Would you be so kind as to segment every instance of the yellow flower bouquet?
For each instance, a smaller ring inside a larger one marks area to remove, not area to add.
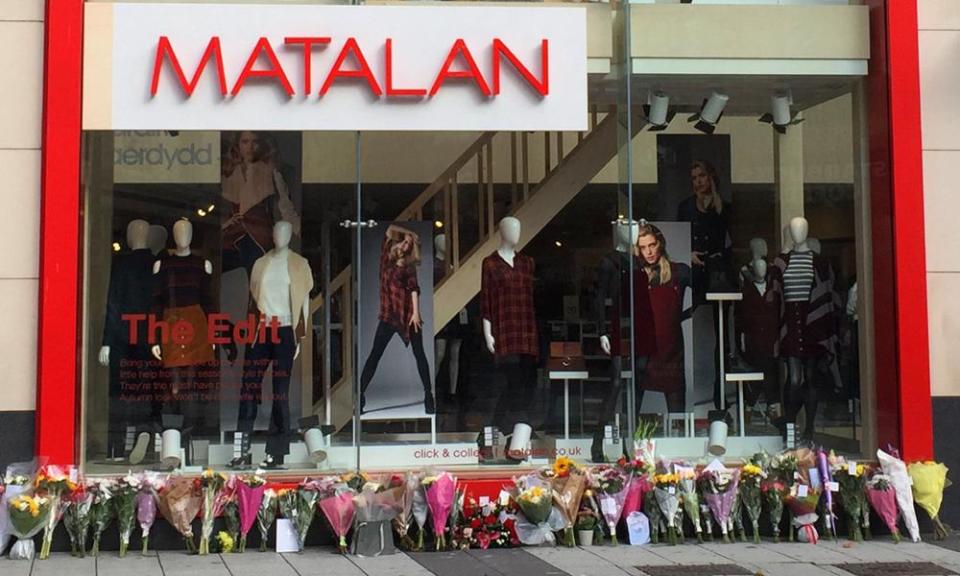
[[[939,519],[939,513],[943,498],[943,492],[950,482],[947,478],[948,469],[944,464],[931,461],[911,463],[908,467],[908,472],[912,481],[912,490],[915,503],[927,512],[933,522],[935,530],[935,539],[940,540],[949,537],[950,529]]]
[[[50,511],[50,499],[40,496],[20,495],[8,501],[8,511],[13,534],[18,538],[10,553],[10,559],[32,560],[35,553],[35,546],[33,537],[45,527]]]

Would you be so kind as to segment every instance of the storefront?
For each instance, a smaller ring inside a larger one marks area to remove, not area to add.
[[[399,469],[432,465],[506,474],[502,466],[531,466],[564,454],[581,461],[615,459],[636,430],[655,424],[659,452],[689,458],[722,448],[732,458],[809,441],[859,456],[892,442],[911,460],[932,455],[926,322],[915,7],[878,1],[792,5],[527,4],[491,5],[372,3],[364,6],[123,3],[69,1],[49,3],[45,102],[38,426],[38,452],[98,474],[176,463],[190,469],[268,464],[286,469]],[[726,422],[726,440],[710,436],[711,422]]]

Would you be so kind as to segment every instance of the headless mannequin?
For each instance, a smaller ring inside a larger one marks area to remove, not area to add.
[[[238,419],[238,431],[243,434],[241,456],[231,461],[232,466],[249,465],[249,437],[256,419],[258,405],[262,398],[261,385],[267,369],[273,367],[273,388],[270,425],[265,459],[260,466],[264,468],[275,468],[283,463],[284,456],[289,452],[290,413],[289,408],[289,384],[294,361],[299,355],[301,345],[293,324],[301,322],[305,329],[309,324],[309,288],[299,303],[291,302],[294,278],[290,271],[290,263],[295,258],[302,259],[289,248],[293,232],[293,224],[281,220],[273,226],[272,237],[274,248],[259,259],[253,266],[253,276],[260,277],[258,293],[252,293],[255,286],[251,285],[251,295],[259,313],[268,317],[265,325],[261,324],[257,330],[268,330],[263,344],[258,341],[247,346]],[[280,326],[275,332],[267,326],[275,318]],[[300,314],[299,322],[295,322],[294,314]]]
[[[148,248],[148,238],[150,227],[149,223],[140,219],[130,221],[127,227],[127,243],[131,250],[138,250]],[[110,346],[105,345],[100,348],[98,359],[100,364],[104,366],[108,366],[110,357]]]
[[[787,368],[787,390],[785,396],[787,405],[784,424],[795,421],[801,407],[805,409],[805,425],[804,436],[812,438],[818,400],[815,380],[816,358],[806,358],[786,356],[785,360]],[[790,253],[804,253],[813,251],[808,241],[809,225],[807,220],[802,217],[795,217],[789,222],[788,231],[792,246]]]
[[[767,243],[765,239],[757,237],[750,240],[749,244],[750,258],[750,262],[742,267],[740,271],[740,278],[741,286],[751,281],[753,274],[751,268],[752,264],[758,260],[767,260],[769,252]]]
[[[603,446],[603,441],[606,427],[613,418],[622,389],[623,381],[623,350],[613,355],[610,336],[605,334],[600,337],[601,348],[606,355],[611,357],[610,368],[610,386],[601,408],[601,415],[594,432],[591,447],[591,459],[595,462],[606,462]],[[614,227],[614,248],[616,253],[612,261],[629,262],[634,258],[633,267],[638,267],[642,264],[635,260],[634,253],[639,233],[639,225],[635,222],[618,222]],[[635,356],[634,377],[636,384],[641,384],[645,373],[647,356]],[[631,270],[616,270],[620,278],[606,278],[606,282],[617,282],[621,284],[617,292],[624,289],[622,278],[625,271],[627,278],[631,278]],[[643,398],[643,388],[638,386],[636,394],[635,407],[639,411]],[[607,319],[606,311],[609,297],[601,303],[603,319]],[[610,265],[605,261],[601,272],[602,276],[609,276],[610,271],[605,268]],[[621,293],[619,302],[609,302],[615,309],[619,309],[623,302]],[[629,311],[620,310],[616,313],[623,317],[629,315]],[[601,292],[610,290],[610,287],[601,287]],[[636,334],[631,325],[630,332]],[[629,339],[633,347],[633,338]],[[634,316],[634,322],[639,320]]]
[[[435,339],[436,377],[439,378],[440,370],[449,350],[448,376],[449,380],[449,391],[451,395],[456,395],[458,387],[460,350],[462,343],[462,338],[455,336],[443,336],[442,332]],[[443,233],[434,238],[434,254],[436,259],[444,268],[445,273],[449,268],[446,257],[446,237]],[[460,322],[460,318],[456,318],[451,322]]]
[[[520,354],[497,355],[497,343],[493,334],[493,323],[485,316],[482,321],[484,339],[488,351],[497,357],[498,369],[506,378],[506,386],[499,395],[494,411],[494,424],[505,430],[511,424],[522,422],[531,423],[533,396],[535,387],[534,364],[535,356]],[[513,217],[505,217],[500,221],[498,228],[501,240],[497,253],[504,263],[512,269],[516,269],[516,261],[518,257],[516,250],[520,240],[521,224],[519,220]],[[512,419],[507,413],[512,412]]]

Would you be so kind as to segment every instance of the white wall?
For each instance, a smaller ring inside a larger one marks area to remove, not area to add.
[[[0,5],[0,53],[5,55],[4,81],[0,85],[0,186],[4,199],[0,217],[0,245],[4,246],[0,260],[0,315],[5,327],[0,333],[0,372],[3,376],[0,411],[33,410],[35,406],[38,270],[40,208],[40,151],[44,1],[40,0],[1,0]]]
[[[934,396],[960,396],[960,355],[955,353],[960,338],[960,243],[960,229],[956,222],[956,212],[960,158],[960,114],[957,110],[957,95],[960,89],[960,0],[918,0],[923,145],[928,305],[932,392]]]

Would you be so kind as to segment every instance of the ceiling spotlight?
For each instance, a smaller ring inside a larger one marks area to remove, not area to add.
[[[207,215],[207,211],[201,208],[200,208],[196,211],[198,215],[198,216],[203,217]]]
[[[805,120],[800,115],[792,116],[791,109],[793,102],[792,94],[788,91],[775,94],[771,96],[771,112],[763,115],[759,120],[761,122],[772,124],[776,131],[782,134],[786,132],[788,126],[799,124]]]
[[[112,248],[114,252],[118,252],[121,250],[121,246],[119,242],[115,242],[112,244]]]
[[[688,122],[696,122],[695,127],[698,130],[706,134],[712,134],[715,130],[717,124],[722,117],[724,109],[729,100],[729,96],[718,92],[714,91],[709,98],[704,101],[699,113],[693,115],[688,118]]]
[[[438,229],[440,229],[444,227],[444,223],[442,221],[438,220],[437,219],[434,223],[435,227]]]
[[[214,211],[216,205],[212,204],[207,208],[207,212],[210,213]]]
[[[665,130],[676,114],[676,110],[670,110],[669,105],[670,99],[668,95],[659,91],[648,93],[647,104],[643,106],[644,113],[650,125],[648,131],[656,132]]]
[[[555,246],[559,248],[560,247],[562,247],[562,242],[558,240],[556,241],[555,242]]]

